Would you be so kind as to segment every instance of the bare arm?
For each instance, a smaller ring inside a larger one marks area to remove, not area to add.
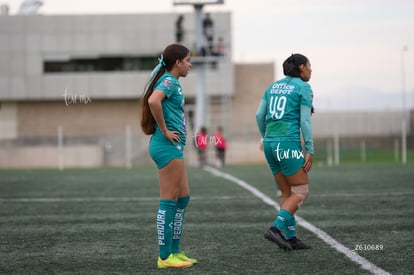
[[[178,131],[170,131],[167,129],[165,121],[163,115],[163,111],[161,102],[164,100],[165,96],[163,92],[159,90],[155,90],[149,98],[148,101],[149,106],[152,114],[163,135],[173,143],[175,142],[173,141],[180,141],[178,134]]]

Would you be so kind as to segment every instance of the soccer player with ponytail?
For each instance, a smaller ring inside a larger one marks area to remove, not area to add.
[[[277,214],[272,225],[265,233],[265,238],[275,243],[281,248],[286,250],[299,249],[310,249],[308,245],[296,237],[296,223],[294,215],[308,195],[309,191],[308,182],[308,173],[312,167],[313,146],[312,127],[311,120],[313,93],[308,81],[310,80],[312,70],[308,58],[300,54],[293,54],[283,62],[283,71],[286,77],[271,84],[264,93],[256,113],[256,119],[258,127],[263,139],[263,146],[266,159],[281,193],[281,199],[280,210]],[[302,133],[305,152],[302,149],[300,133]]]
[[[160,199],[156,222],[159,248],[158,268],[186,268],[195,264],[198,260],[187,257],[184,252],[180,250],[180,243],[183,226],[185,211],[190,199],[190,194],[186,169],[184,161],[184,148],[186,141],[186,129],[184,113],[184,96],[182,88],[179,82],[179,77],[186,77],[191,67],[190,52],[186,47],[180,44],[173,44],[166,47],[159,59],[159,63],[154,69],[144,92],[142,103],[142,112],[141,127],[144,133],[151,136],[149,147],[149,154],[159,168],[158,172],[160,192]]]

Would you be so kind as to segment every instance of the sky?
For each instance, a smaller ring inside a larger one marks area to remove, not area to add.
[[[310,83],[314,92],[314,103],[316,110],[345,111],[402,110],[405,97],[407,108],[414,109],[414,0],[409,0],[224,0],[224,5],[206,5],[203,11],[212,13],[221,11],[232,12],[232,47],[233,61],[237,63],[246,63],[275,62],[275,80],[283,77],[281,63],[292,53],[302,53],[310,59],[313,71]],[[42,14],[77,14],[162,13],[192,12],[192,7],[174,6],[172,0],[43,0],[43,6],[38,11]],[[0,4],[9,4],[11,14],[16,14],[22,0],[0,0]]]

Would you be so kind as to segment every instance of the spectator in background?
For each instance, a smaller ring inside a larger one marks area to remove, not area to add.
[[[176,42],[178,43],[182,43],[184,39],[184,32],[183,23],[184,19],[183,15],[179,15],[177,19],[175,24],[176,28],[175,34],[176,38]]]
[[[217,44],[216,42],[214,54],[217,56],[224,56],[225,54],[225,46],[223,40],[224,40],[223,37],[220,36],[218,39]]]
[[[214,34],[213,29],[214,23],[212,19],[211,18],[209,13],[206,13],[202,23],[203,29],[203,34],[207,43],[206,51],[206,55],[210,55],[213,53],[214,47]]]
[[[208,141],[208,137],[207,130],[203,125],[200,130],[196,135],[195,141],[195,145],[197,150],[198,159],[199,163],[199,167],[204,167],[207,163],[207,155]]]
[[[225,163],[225,153],[227,145],[227,141],[226,140],[223,136],[223,130],[222,126],[218,126],[217,129],[217,130],[214,136],[216,152],[217,159],[218,161],[217,166],[219,167],[223,167]]]
[[[189,125],[192,132],[194,129],[194,114],[193,110],[189,110],[188,113],[188,117]]]

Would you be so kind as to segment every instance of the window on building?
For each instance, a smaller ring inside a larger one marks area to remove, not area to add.
[[[158,62],[158,56],[99,56],[101,57],[81,58],[71,58],[67,60],[45,60],[43,64],[43,69],[44,73],[71,73],[94,72],[107,72],[138,71],[151,71]],[[210,57],[206,59],[203,57],[194,57],[192,60],[193,69],[200,67],[206,61],[209,69],[217,70],[218,60]]]
[[[122,71],[151,71],[156,64],[157,60],[157,56],[107,56],[103,57],[89,58],[72,58],[66,61],[56,60],[50,60],[44,61],[44,72],[47,73],[82,72],[99,72]]]

